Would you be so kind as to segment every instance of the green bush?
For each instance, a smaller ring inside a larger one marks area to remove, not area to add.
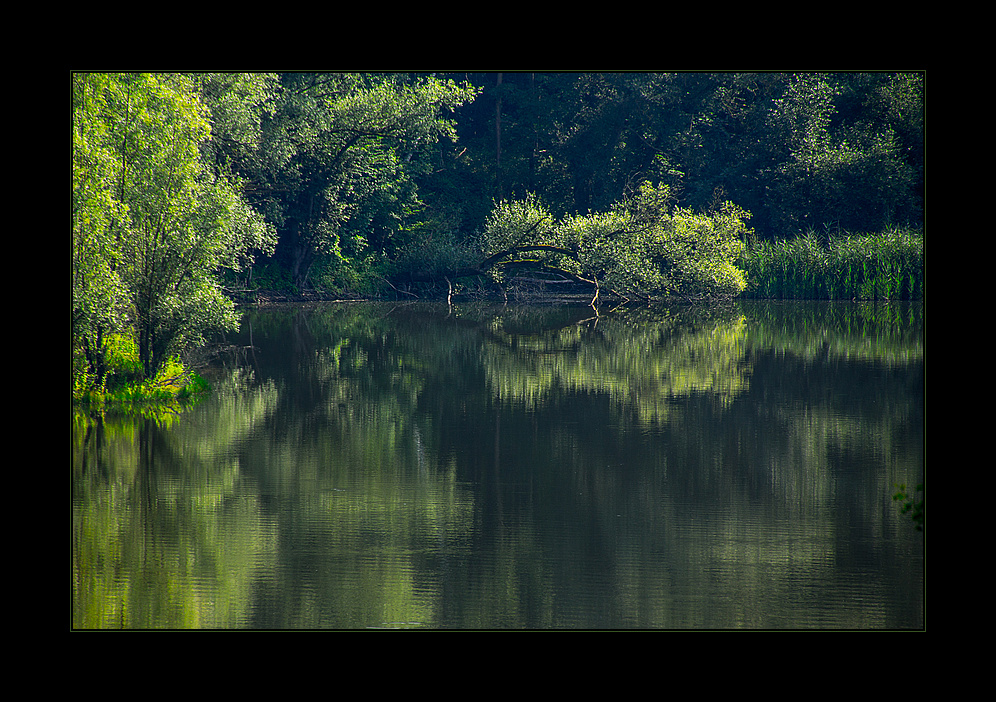
[[[483,238],[485,255],[492,256],[515,248],[548,247],[528,261],[517,259],[495,266],[495,276],[499,277],[528,263],[549,271],[562,271],[601,290],[644,298],[671,296],[690,298],[735,296],[744,290],[746,283],[743,271],[737,267],[747,238],[752,232],[745,226],[751,215],[731,203],[726,203],[713,212],[701,214],[676,207],[667,187],[644,184],[636,194],[621,201],[608,212],[571,216],[556,221],[535,197],[497,204],[486,225]]]
[[[196,373],[189,370],[174,356],[163,362],[153,379],[144,378],[144,368],[139,359],[138,347],[133,338],[125,334],[110,334],[104,340],[104,348],[106,375],[100,380],[75,389],[74,398],[78,404],[101,411],[109,407],[132,407],[145,404],[157,404],[174,409],[176,405],[189,402],[210,391],[210,385]]]
[[[113,385],[121,385],[141,378],[143,374],[143,367],[139,359],[138,347],[131,335],[119,334],[111,334],[104,338],[104,350],[108,379]]]
[[[297,292],[297,288],[294,284],[289,271],[278,263],[272,262],[258,263],[252,268],[251,287],[257,290],[271,290]]]
[[[391,265],[391,272],[395,275],[417,278],[440,275],[450,271],[455,271],[476,266],[481,257],[480,248],[477,241],[473,239],[460,239],[453,230],[429,226],[414,227],[410,230],[407,242],[399,248]]]

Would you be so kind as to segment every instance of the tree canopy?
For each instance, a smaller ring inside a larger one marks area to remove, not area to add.
[[[763,237],[791,236],[801,227],[829,224],[852,230],[873,231],[888,223],[917,222],[922,215],[924,73],[867,73],[521,73],[469,74],[470,81],[484,89],[479,99],[458,113],[460,143],[491,178],[480,219],[487,217],[488,202],[535,192],[557,213],[605,211],[644,181],[668,185],[683,206],[698,210],[727,198],[752,213],[755,226]]]

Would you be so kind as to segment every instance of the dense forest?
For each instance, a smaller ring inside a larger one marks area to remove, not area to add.
[[[502,294],[518,280],[548,287],[562,285],[626,299],[729,297],[745,293],[785,295],[790,283],[759,283],[779,254],[813,260],[868,259],[865,236],[922,270],[925,76],[922,72],[816,73],[284,73],[72,74],[72,341],[74,397],[102,387],[111,372],[165,386],[181,374],[178,358],[213,332],[236,325],[235,300],[262,289],[354,297],[444,295],[463,288]],[[792,288],[803,294],[883,294],[879,286],[831,264],[834,280]],[[922,273],[903,272],[887,295],[922,296]]]

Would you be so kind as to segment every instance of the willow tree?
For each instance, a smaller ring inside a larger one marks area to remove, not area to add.
[[[254,250],[269,251],[273,245],[273,229],[242,199],[238,180],[210,168],[202,158],[200,147],[210,136],[209,116],[190,77],[179,75],[121,74],[74,75],[73,270],[73,324],[74,358],[79,349],[99,359],[100,329],[114,327],[134,334],[144,372],[151,378],[168,358],[201,341],[210,330],[235,326],[234,304],[224,295],[218,275],[223,268],[238,268],[251,262]]]
[[[119,330],[124,321],[126,293],[118,272],[118,240],[127,211],[120,199],[120,146],[122,136],[115,133],[114,124],[118,120],[113,115],[126,101],[126,92],[121,84],[109,75],[73,75],[72,237],[71,261],[72,275],[71,291],[72,299],[71,330],[73,386],[99,380],[105,373],[103,352],[104,335]]]
[[[708,297],[733,297],[746,288],[745,275],[736,265],[751,231],[747,226],[750,214],[728,201],[709,213],[697,213],[676,206],[667,186],[643,185],[637,192],[619,201],[608,210],[554,220],[535,197],[497,204],[484,229],[483,239],[488,271],[498,277],[525,270],[541,272],[591,286],[594,303],[603,291],[625,298],[679,297],[688,299]]]

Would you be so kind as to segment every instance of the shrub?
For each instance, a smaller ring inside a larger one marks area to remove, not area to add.
[[[143,374],[143,368],[139,358],[138,346],[130,335],[122,334],[111,334],[104,338],[104,347],[105,361],[108,374],[107,380],[114,386],[121,385],[141,378]]]
[[[548,271],[560,271],[602,289],[606,289],[625,297],[631,295],[640,297],[675,296],[687,298],[734,296],[743,291],[746,285],[744,274],[737,266],[747,237],[753,232],[745,226],[751,215],[731,203],[725,203],[716,211],[699,214],[674,206],[668,187],[644,184],[636,194],[621,201],[608,212],[568,216],[558,222],[531,196],[522,201],[498,203],[486,225],[483,238],[486,255],[493,256],[504,250],[540,248],[542,252],[529,261],[508,261],[518,266],[529,263]],[[496,277],[502,276],[508,266],[495,266]]]
[[[162,363],[154,378],[144,378],[144,368],[139,359],[138,347],[133,338],[125,334],[110,334],[104,340],[106,375],[96,382],[74,388],[74,399],[81,405],[101,412],[109,407],[134,409],[137,405],[158,404],[170,411],[175,411],[179,404],[187,403],[209,392],[211,386],[196,373],[189,370],[175,356]]]

